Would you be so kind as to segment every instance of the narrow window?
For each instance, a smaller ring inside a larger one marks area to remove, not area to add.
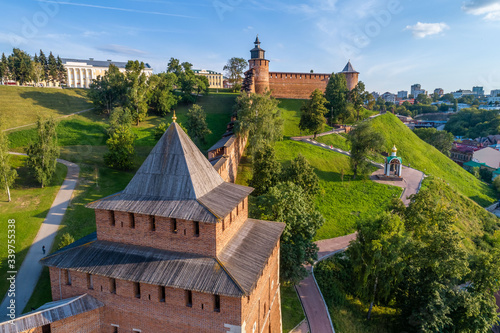
[[[140,298],[141,297],[140,284],[141,283],[135,282],[134,285],[134,293],[136,298]]]
[[[196,221],[194,223],[194,233],[195,237],[199,237],[200,234],[199,223],[200,222]]]
[[[186,306],[188,307],[192,307],[192,291],[188,290],[186,290]]]
[[[114,211],[109,211],[109,215],[110,221],[111,226],[115,226],[115,215]]]
[[[218,295],[214,295],[214,311],[216,312],[220,312],[220,296]]]
[[[177,233],[178,229],[177,231],[177,221],[174,217],[172,220],[172,225],[171,223],[172,228],[172,232],[175,233]]]
[[[150,227],[151,231],[155,231],[156,229],[156,223],[155,216],[150,216]]]
[[[231,211],[230,216],[230,224],[233,222],[232,213]]]
[[[110,278],[110,291],[111,293],[116,294],[116,279],[112,278]]]
[[[165,302],[166,290],[165,286],[159,286],[160,302]]]
[[[135,228],[135,217],[133,213],[131,213],[129,214],[130,220],[130,226],[131,228]]]
[[[242,209],[245,209],[245,198],[242,203]]]
[[[67,285],[71,285],[72,284],[71,279],[71,274],[69,270],[66,270],[66,283]]]
[[[42,328],[42,333],[51,333],[51,329],[50,324],[45,324],[47,325],[43,325]]]
[[[115,333],[118,333],[118,328],[119,326],[112,324],[110,325],[113,327],[113,331],[111,332]]]
[[[87,288],[89,289],[93,289],[93,279],[91,274],[87,274]]]
[[[226,220],[222,219],[222,231],[226,230],[225,229],[225,221]]]

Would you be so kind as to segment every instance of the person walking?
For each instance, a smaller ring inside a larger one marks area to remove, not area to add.
[[[45,246],[42,246],[42,251],[44,255],[46,251],[45,250]]]

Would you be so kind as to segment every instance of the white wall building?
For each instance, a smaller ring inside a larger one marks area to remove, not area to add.
[[[98,76],[104,76],[108,69],[110,64],[115,65],[121,72],[125,72],[125,67],[128,62],[116,62],[111,60],[101,61],[97,61],[92,58],[88,60],[62,58],[62,61],[67,71],[67,86],[75,88],[88,88],[94,79],[97,79]],[[143,71],[147,76],[151,76],[153,74],[153,70],[150,65],[146,63]]]

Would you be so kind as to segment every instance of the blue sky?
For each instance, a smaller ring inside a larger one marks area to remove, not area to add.
[[[340,71],[349,59],[370,91],[387,91],[410,90],[410,84],[420,83],[424,89],[432,91],[439,86],[447,91],[471,89],[473,85],[484,86],[487,93],[491,89],[500,89],[500,68],[498,64],[500,21],[500,0],[421,0],[305,0],[301,1],[241,0],[174,1],[152,0],[69,0],[65,1],[38,0],[3,1],[1,5],[0,50],[9,53],[14,46],[33,54],[41,49],[70,58],[87,58],[120,60],[139,59],[151,64],[156,72],[164,71],[171,56],[190,62],[196,67],[221,71],[228,58],[235,56],[248,59],[257,33],[270,63],[271,71],[316,72],[328,73]]]

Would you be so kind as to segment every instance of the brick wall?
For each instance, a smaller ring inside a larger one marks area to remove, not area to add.
[[[242,321],[241,316],[241,298],[220,296],[220,312],[214,311],[215,301],[214,295],[192,291],[192,307],[186,306],[186,291],[178,288],[165,288],[165,301],[161,302],[160,297],[161,293],[159,285],[140,284],[140,298],[135,298],[134,284],[128,281],[116,280],[116,293],[111,293],[110,286],[110,278],[93,275],[93,289],[87,289],[87,275],[84,273],[71,271],[72,285],[59,284],[59,269],[51,267],[50,273],[53,296],[59,297],[58,289],[62,291],[62,297],[66,298],[87,293],[105,304],[102,313],[102,332],[112,332],[112,324],[119,325],[119,332],[130,332],[134,329],[138,329],[144,332],[226,332],[225,325],[241,326]],[[73,332],[69,330],[65,332]]]
[[[243,224],[248,218],[248,196],[226,217],[225,217],[223,222],[217,223],[217,248],[216,250],[217,256],[220,252],[235,234],[236,234]]]
[[[250,59],[249,62],[249,68],[254,70],[253,82],[255,93],[259,94],[263,94],[267,92],[270,88],[269,73],[269,60],[263,59]]]
[[[223,155],[227,157],[227,159],[225,163],[219,166],[216,170],[219,174],[226,182],[230,182],[234,183],[237,177],[238,168],[240,160],[243,155],[246,145],[247,141],[247,137],[237,137],[229,147],[220,148],[214,151],[208,152],[209,159],[218,156]]]
[[[216,223],[199,223],[199,236],[195,236],[195,222],[176,218],[177,232],[173,231],[173,219],[155,216],[155,230],[151,230],[151,217],[148,215],[138,214],[134,214],[135,225],[132,229],[130,222],[130,213],[114,211],[115,223],[112,225],[110,212],[105,210],[95,210],[96,217],[97,239],[135,245],[153,247],[161,249],[179,252],[184,252],[215,256],[216,252]]]
[[[302,99],[309,99],[311,94],[315,89],[319,89],[324,92],[331,74],[298,73],[287,73],[271,72],[269,75],[269,79],[270,89],[274,97],[279,98]]]

